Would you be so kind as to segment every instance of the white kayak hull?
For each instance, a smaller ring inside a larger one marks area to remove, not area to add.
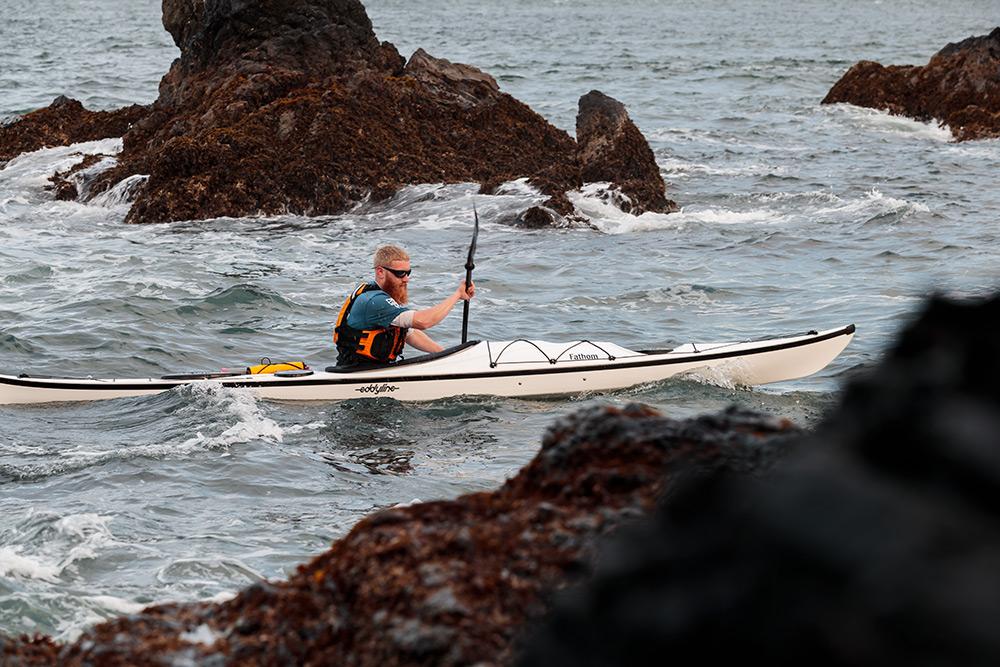
[[[583,341],[556,343],[523,340],[498,342],[479,341],[386,367],[346,372],[319,371],[218,377],[107,379],[0,375],[0,405],[95,400],[152,395],[181,386],[211,383],[236,388],[245,388],[266,399],[298,401],[330,401],[383,396],[403,401],[427,401],[466,395],[525,397],[600,392],[660,381],[678,375],[694,373],[718,378],[733,385],[752,386],[805,377],[826,367],[851,341],[856,327],[852,325],[842,328],[763,340],[733,343],[689,344],[665,351],[639,353],[610,343]]]

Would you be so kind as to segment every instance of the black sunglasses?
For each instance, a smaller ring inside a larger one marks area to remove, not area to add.
[[[412,269],[403,270],[395,269],[390,268],[385,266],[381,266],[381,268],[393,274],[396,278],[401,279],[408,276],[412,273]]]

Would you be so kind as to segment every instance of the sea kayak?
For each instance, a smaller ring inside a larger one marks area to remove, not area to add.
[[[260,368],[238,372],[200,372],[148,378],[116,379],[22,375],[0,375],[0,405],[96,400],[150,395],[188,385],[215,383],[227,387],[248,389],[261,398],[298,401],[321,400],[329,401],[371,397],[389,397],[404,401],[426,401],[465,395],[524,397],[600,392],[660,381],[681,374],[709,374],[737,386],[753,386],[799,378],[818,372],[835,359],[854,337],[854,324],[840,328],[741,342],[685,344],[668,350],[634,351],[612,343],[581,340],[558,343],[537,340],[471,341],[439,352],[403,360],[388,366],[346,369],[331,366],[321,371],[306,367],[262,373]]]

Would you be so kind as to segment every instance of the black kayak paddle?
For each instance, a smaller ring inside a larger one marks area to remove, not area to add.
[[[474,231],[465,266],[466,270],[466,290],[472,283],[472,272],[475,267],[474,262],[474,258],[476,247],[479,228],[478,215],[474,206]],[[463,345],[467,341],[468,324],[470,304],[470,300],[465,300],[463,311],[462,340]]]

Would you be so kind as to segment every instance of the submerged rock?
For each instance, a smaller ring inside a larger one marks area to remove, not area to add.
[[[453,501],[431,502],[385,510],[364,519],[328,551],[302,567],[286,582],[255,583],[229,602],[158,606],[95,626],[71,644],[59,646],[41,638],[0,643],[0,663],[47,664],[57,651],[59,664],[334,664],[389,665],[427,663],[450,665],[510,663],[527,622],[546,613],[552,592],[588,571],[591,548],[598,537],[649,512],[659,498],[685,476],[719,468],[747,475],[768,469],[800,432],[788,422],[734,409],[719,414],[681,421],[664,418],[650,409],[634,405],[623,409],[593,407],[561,419],[549,430],[535,459],[497,491],[466,495]]]
[[[986,36],[972,37],[957,43],[948,44],[931,58],[925,66],[885,66],[871,61],[863,61],[856,64],[838,81],[823,100],[824,104],[843,102],[878,109],[924,121],[936,120],[950,128],[955,138],[959,141],[1000,137],[1000,26]]]
[[[544,206],[557,217],[574,213],[565,192],[582,186],[584,173],[598,175],[626,193],[631,212],[672,210],[658,172],[649,171],[650,150],[628,117],[613,127],[612,151],[600,155],[588,150],[586,163],[580,163],[575,140],[500,89],[492,77],[473,67],[438,59],[419,49],[406,63],[392,44],[377,41],[364,8],[358,0],[268,0],[257,2],[163,0],[163,23],[182,53],[160,83],[159,97],[126,134],[117,166],[103,174],[91,188],[93,196],[138,173],[149,176],[128,214],[127,223],[284,213],[315,215],[339,213],[366,199],[386,199],[407,183],[478,182],[486,193],[500,183],[526,177],[549,198]],[[0,128],[0,148],[9,145],[7,128]]]
[[[752,656],[756,664],[814,664],[997,665],[1000,661],[1000,567],[1000,388],[1000,296],[979,304],[933,300],[873,373],[849,384],[839,408],[762,480],[712,473],[677,489],[652,521],[630,532],[601,553],[597,574],[586,586],[569,591],[525,653],[521,665],[576,664],[602,665],[661,662],[664,655],[681,664],[727,664]]]

